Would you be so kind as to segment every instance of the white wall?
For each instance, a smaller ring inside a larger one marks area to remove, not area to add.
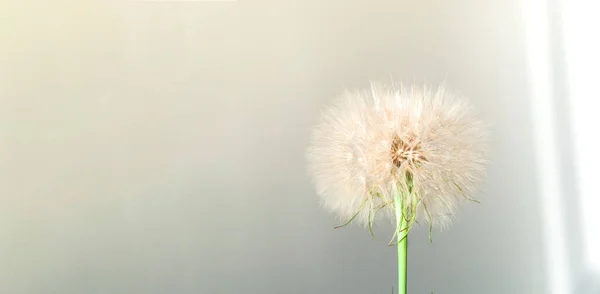
[[[426,227],[415,230],[409,242],[409,293],[547,293],[529,97],[524,27],[518,1],[441,0],[415,1],[267,1],[152,3],[125,1],[8,1],[0,4],[0,222],[0,293],[388,293],[396,281],[394,249],[386,247],[384,232],[378,242],[358,226],[334,231],[335,217],[321,210],[305,172],[304,149],[320,108],[345,88],[365,87],[370,80],[399,80],[445,84],[471,98],[493,129],[492,163],[481,205],[469,204],[461,211],[460,220],[448,232],[435,232],[433,245],[428,243]]]

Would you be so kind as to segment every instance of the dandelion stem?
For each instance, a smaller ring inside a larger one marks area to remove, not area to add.
[[[398,294],[406,294],[407,286],[407,248],[408,222],[403,215],[403,208],[404,204],[399,191],[395,190],[394,192],[395,202],[394,200],[397,223],[398,253]]]

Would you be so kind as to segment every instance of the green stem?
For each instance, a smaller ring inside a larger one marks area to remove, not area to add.
[[[398,251],[398,294],[406,294],[407,288],[407,247],[408,227],[408,223],[405,218],[403,214],[403,204],[400,195],[397,190],[394,194],[395,199],[394,203],[395,203],[396,218],[398,223],[397,225]]]

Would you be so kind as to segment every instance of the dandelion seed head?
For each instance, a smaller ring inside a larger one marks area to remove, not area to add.
[[[373,216],[376,212],[379,218],[394,219],[393,203],[395,189],[399,189],[410,195],[406,200],[405,206],[416,208],[410,212],[416,215],[416,220],[424,220],[437,227],[444,228],[453,218],[457,205],[463,200],[471,198],[485,174],[486,132],[481,122],[476,118],[474,110],[464,99],[440,87],[435,90],[413,87],[408,88],[373,85],[369,91],[357,91],[345,93],[323,111],[320,121],[313,132],[310,146],[307,153],[309,170],[322,204],[345,221],[356,216],[356,221],[366,225],[375,220]]]

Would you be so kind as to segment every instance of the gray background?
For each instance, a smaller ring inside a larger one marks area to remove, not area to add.
[[[428,242],[426,226],[414,230],[409,241],[409,293],[548,293],[531,121],[524,29],[518,1],[441,0],[437,1],[245,1],[233,2],[162,3],[89,1],[3,1],[1,5],[0,99],[0,293],[389,293],[396,283],[395,250],[385,245],[389,233],[383,227],[374,241],[360,226],[334,230],[337,220],[318,206],[317,198],[306,175],[304,154],[312,127],[322,106],[346,88],[366,87],[369,80],[442,83],[470,98],[492,129],[492,150],[489,178],[481,195],[482,203],[463,206],[458,221],[446,232],[434,232],[432,245]]]

